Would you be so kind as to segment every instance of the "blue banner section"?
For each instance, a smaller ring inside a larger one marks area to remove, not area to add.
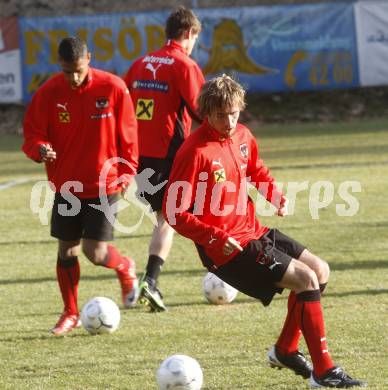
[[[359,86],[355,27],[352,4],[340,3],[282,6],[266,6],[217,9],[199,9],[195,11],[203,25],[203,30],[192,55],[200,65],[207,78],[222,73],[233,75],[250,91],[260,91],[267,92],[308,90]],[[92,66],[123,75],[134,59],[162,46],[165,40],[164,25],[169,12],[159,12],[25,18],[20,19],[20,25],[23,77],[23,100],[28,101],[39,86],[54,72],[60,71],[57,62],[57,45],[62,38],[69,35],[77,35],[86,40],[92,53]]]
[[[249,7],[234,9],[222,9],[212,10],[201,13],[204,30],[196,54],[201,67],[207,75],[223,72],[235,75],[250,91],[265,91],[310,90],[358,86],[357,48],[352,4],[328,3],[285,6]]]

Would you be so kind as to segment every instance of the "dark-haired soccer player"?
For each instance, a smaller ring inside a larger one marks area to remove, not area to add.
[[[244,293],[260,300],[265,305],[269,305],[274,295],[286,288],[291,290],[288,303],[288,313],[281,335],[267,355],[272,366],[285,367],[310,380],[311,387],[340,387],[363,386],[362,382],[351,378],[339,367],[335,366],[328,351],[320,296],[327,283],[329,275],[328,264],[310,252],[301,244],[277,230],[263,226],[255,216],[254,205],[247,192],[247,181],[253,183],[276,208],[279,216],[285,216],[287,200],[277,188],[269,171],[260,158],[257,143],[249,129],[238,123],[239,113],[245,106],[244,98],[245,92],[239,84],[226,75],[205,82],[199,97],[199,112],[205,119],[202,125],[186,140],[177,153],[171,172],[164,203],[163,210],[167,222],[179,233],[195,242],[200,257],[205,267],[226,282]],[[298,348],[300,333],[304,335],[313,363],[313,368]]]
[[[154,311],[166,311],[160,292],[157,288],[157,281],[162,267],[170,251],[173,239],[173,230],[165,221],[161,211],[164,192],[174,157],[179,147],[190,132],[192,117],[198,121],[196,98],[205,80],[199,67],[190,57],[194,46],[201,29],[200,21],[192,11],[182,6],[174,10],[167,19],[165,29],[167,41],[162,48],[139,59],[132,64],[125,77],[135,107],[138,124],[139,150],[139,174],[146,169],[151,169],[155,172],[149,181],[155,186],[155,194],[148,193],[140,188],[138,192],[144,192],[144,196],[156,214],[157,224],[154,228],[149,248],[149,255],[146,271],[140,283],[140,302],[149,304]]]
[[[24,144],[22,148],[26,155],[34,161],[45,162],[48,178],[55,187],[55,196],[51,224],[51,236],[58,238],[57,277],[64,304],[64,310],[57,323],[51,331],[55,335],[64,335],[77,326],[79,315],[77,300],[77,294],[80,275],[79,256],[82,238],[82,251],[92,263],[116,270],[121,287],[124,307],[130,307],[136,297],[137,281],[134,261],[122,255],[109,241],[113,239],[113,227],[105,212],[91,206],[103,204],[99,197],[101,189],[107,194],[107,200],[111,205],[116,199],[119,192],[124,190],[135,173],[138,165],[137,125],[128,89],[122,79],[107,72],[89,67],[91,56],[85,43],[76,37],[68,37],[61,41],[58,48],[59,60],[62,72],[49,79],[34,95],[25,116],[24,127]],[[127,163],[114,164],[107,173],[105,182],[100,182],[100,173],[106,161],[119,157],[125,159]],[[123,183],[116,183],[119,177]]]

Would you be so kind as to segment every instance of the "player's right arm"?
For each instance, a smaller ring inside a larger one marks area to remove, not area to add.
[[[196,189],[199,173],[202,171],[196,155],[191,158],[187,158],[187,153],[181,148],[178,152],[175,158],[164,198],[163,207],[164,216],[167,222],[180,234],[185,237],[206,248],[211,248],[220,252],[224,252],[223,248],[229,238],[229,234],[221,229],[203,222],[192,212],[195,200]]]
[[[24,119],[23,127],[24,141],[22,148],[23,152],[31,159],[37,162],[47,161],[51,161],[56,158],[55,150],[53,150],[48,138],[48,115],[47,100],[44,91],[38,90],[33,97],[32,100],[28,106]]]

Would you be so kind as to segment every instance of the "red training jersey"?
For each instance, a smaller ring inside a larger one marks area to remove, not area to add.
[[[241,243],[242,247],[246,246],[249,241],[260,238],[268,229],[256,218],[254,204],[248,195],[247,182],[254,184],[264,196],[279,208],[281,194],[277,189],[268,169],[260,158],[256,141],[249,129],[239,123],[234,133],[226,139],[206,121],[185,141],[179,150],[174,161],[164,200],[163,211],[167,222],[180,234],[192,240],[203,247],[207,256],[211,258],[216,266],[228,263],[237,253],[236,249],[229,257],[223,254],[222,249],[228,237],[232,237]]]
[[[124,79],[130,91],[135,109],[138,122],[139,142],[139,156],[168,159],[173,159],[179,147],[189,134],[193,118],[198,120],[196,99],[205,80],[201,70],[194,60],[189,57],[179,43],[173,40],[168,40],[165,46],[160,49],[137,60],[130,67]]]
[[[38,162],[42,161],[39,150],[41,144],[50,144],[56,153],[56,160],[46,163],[48,179],[55,185],[55,191],[59,192],[64,183],[71,181],[81,182],[83,186],[82,192],[75,192],[78,198],[93,198],[99,196],[99,189],[105,185],[107,195],[120,190],[121,184],[115,182],[120,176],[123,183],[127,184],[136,172],[138,164],[137,126],[133,106],[127,87],[121,78],[107,72],[90,68],[85,84],[73,90],[63,73],[55,75],[39,88],[28,107],[24,121],[24,142],[22,149],[27,156]],[[114,157],[119,157],[127,161],[112,166],[107,175],[105,183],[98,180],[105,161]]]

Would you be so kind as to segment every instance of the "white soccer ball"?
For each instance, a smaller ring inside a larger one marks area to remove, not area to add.
[[[226,304],[232,302],[236,297],[239,291],[220,279],[219,277],[212,273],[208,272],[203,279],[202,285],[203,287],[203,292],[207,300],[211,303],[218,305]]]
[[[203,372],[198,362],[194,359],[185,355],[176,354],[169,357],[164,360],[157,371],[156,376],[157,382],[160,390],[200,390],[203,382]]]
[[[98,334],[113,333],[118,328],[120,321],[120,311],[116,303],[110,299],[105,297],[95,297],[87,302],[82,309],[81,316],[81,321],[84,328],[91,334]]]

